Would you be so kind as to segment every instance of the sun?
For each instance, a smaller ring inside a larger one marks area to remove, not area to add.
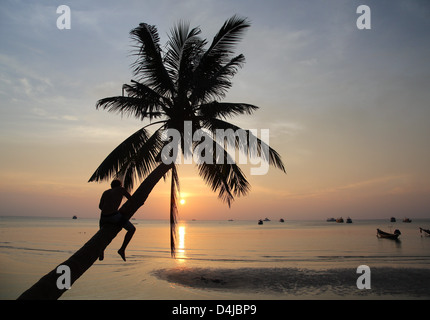
[[[186,199],[180,199],[180,204],[183,205],[184,205],[186,201],[184,200]]]

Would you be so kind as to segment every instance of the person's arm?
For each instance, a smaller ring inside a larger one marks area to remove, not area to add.
[[[125,188],[123,188],[123,195],[128,199],[132,198],[131,197],[131,196]]]

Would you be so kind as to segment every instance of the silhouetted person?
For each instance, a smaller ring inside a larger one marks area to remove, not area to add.
[[[101,229],[103,225],[110,223],[111,224],[117,224],[124,228],[127,232],[122,245],[118,252],[124,261],[126,261],[125,254],[125,250],[133,235],[136,229],[133,224],[122,215],[118,210],[119,207],[124,197],[130,199],[130,195],[122,185],[121,181],[117,180],[113,180],[111,183],[111,189],[104,191],[101,197],[99,207],[101,210],[100,222],[99,223]],[[102,251],[99,256],[99,260],[103,260],[104,256],[104,252]]]

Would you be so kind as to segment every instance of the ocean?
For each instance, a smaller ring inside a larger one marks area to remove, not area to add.
[[[388,220],[354,220],[352,224],[321,221],[265,221],[261,226],[255,221],[182,221],[178,223],[177,259],[170,258],[169,231],[169,221],[132,220],[137,230],[126,252],[127,261],[123,262],[116,251],[120,247],[125,231],[121,232],[105,251],[105,259],[97,262],[61,296],[62,300],[258,300],[311,299],[430,299],[430,237],[420,233],[419,227],[430,229],[430,219],[414,220],[410,223],[404,223],[399,219],[394,223]],[[98,219],[88,219],[21,217],[0,217],[0,300],[14,299],[75,252],[98,230]],[[376,228],[389,232],[399,229],[402,233],[397,241],[376,237]],[[366,272],[357,271],[358,266],[366,266]],[[359,288],[358,283],[366,284],[368,288]]]

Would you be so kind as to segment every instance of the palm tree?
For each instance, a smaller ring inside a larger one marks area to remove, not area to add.
[[[246,60],[242,54],[234,56],[234,49],[245,31],[250,25],[246,18],[234,16],[226,21],[214,38],[209,48],[205,49],[207,41],[199,37],[200,28],[190,29],[188,24],[181,22],[172,29],[164,53],[159,43],[160,38],[156,27],[143,23],[131,31],[131,37],[137,44],[135,48],[136,60],[132,66],[135,80],[123,85],[123,95],[105,98],[97,101],[97,107],[110,111],[133,116],[141,120],[149,120],[149,124],[140,129],[123,142],[104,160],[91,177],[89,181],[98,181],[118,177],[122,178],[127,189],[131,190],[137,179],[144,177],[160,164],[160,152],[166,144],[162,137],[162,133],[169,129],[174,129],[181,133],[181,149],[184,156],[190,156],[189,151],[184,146],[191,137],[184,135],[184,121],[191,121],[193,133],[197,130],[207,130],[215,136],[217,129],[231,129],[236,132],[239,128],[225,120],[232,116],[242,114],[251,114],[259,107],[244,103],[231,103],[219,102],[231,86],[231,79]],[[218,196],[230,206],[235,197],[247,194],[250,187],[247,179],[238,165],[229,159],[228,163],[205,162],[197,164],[199,174]],[[172,166],[170,219],[171,223],[171,251],[174,255],[174,234],[177,211],[176,198],[179,182],[176,166]],[[238,141],[233,141],[234,146],[241,149],[249,155],[261,154],[262,141],[255,137],[255,145],[239,145]],[[275,150],[267,146],[269,152],[267,160],[273,165],[285,171],[281,158]],[[213,145],[225,151],[225,159],[229,156],[225,147],[212,140]],[[159,126],[151,135],[148,131],[148,127]],[[243,130],[247,135],[251,135],[250,131]]]
[[[235,197],[246,195],[249,191],[250,185],[245,175],[227,152],[227,145],[231,145],[249,156],[263,156],[269,163],[285,172],[284,166],[278,153],[252,134],[249,130],[243,130],[247,138],[255,143],[241,144],[237,136],[235,140],[226,141],[221,144],[215,139],[217,129],[230,129],[236,132],[239,128],[226,120],[230,117],[242,114],[251,114],[259,108],[251,104],[219,102],[231,86],[231,79],[245,62],[243,54],[235,56],[234,49],[250,24],[246,18],[234,16],[226,21],[207,48],[208,42],[199,36],[201,32],[199,28],[190,29],[188,23],[180,22],[172,29],[165,50],[161,49],[159,35],[156,27],[143,23],[129,33],[136,44],[133,51],[137,58],[132,66],[134,78],[129,84],[123,84],[123,95],[99,99],[96,106],[112,112],[133,116],[148,123],[125,140],[112,151],[94,172],[89,181],[100,181],[118,177],[122,179],[124,186],[131,191],[137,181],[144,179],[132,196],[119,210],[123,214],[129,219],[142,206],[155,185],[170,172],[171,176],[170,216],[171,234],[171,252],[174,257],[175,249],[175,229],[177,214],[176,198],[179,187],[179,179],[175,163],[164,163],[161,156],[163,149],[170,141],[166,141],[162,133],[169,129],[175,129],[181,134],[180,147],[183,156],[189,156],[198,145],[194,142],[190,151],[185,147],[187,143],[191,143],[190,136],[185,134],[184,122],[192,123],[192,133],[202,129],[213,135],[206,135],[215,148],[222,150],[227,161],[218,164],[215,152],[210,155],[214,161],[197,163],[198,173],[217,195],[230,206]],[[98,253],[108,245],[121,229],[115,226],[105,226],[77,252],[62,264],[71,267],[72,283],[90,267],[97,259]],[[20,297],[24,299],[35,298],[58,298],[66,290],[59,290],[55,285],[58,275],[54,269]],[[156,126],[152,134],[148,129]],[[268,152],[262,152],[263,146]]]

